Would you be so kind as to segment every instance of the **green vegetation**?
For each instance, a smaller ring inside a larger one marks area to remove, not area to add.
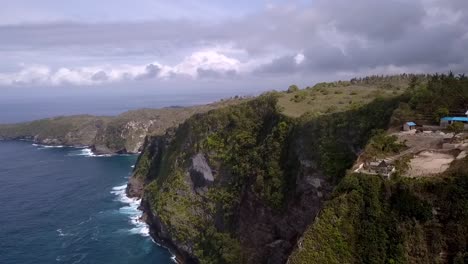
[[[449,115],[449,109],[448,109],[445,107],[441,107],[437,109],[434,115],[434,118],[435,122],[440,122],[440,119],[443,117],[445,117]]]
[[[411,168],[410,162],[413,155],[405,155],[399,158],[400,159],[395,160],[394,165],[395,165],[396,173],[394,176],[397,177],[402,175],[406,172]]]
[[[400,75],[396,76],[388,76],[384,77],[378,76],[374,76],[362,79],[354,79],[348,82],[342,81],[327,83],[318,83],[313,87],[309,87],[300,91],[296,85],[291,86],[286,93],[281,94],[279,100],[279,104],[282,108],[285,115],[293,117],[299,117],[304,114],[309,112],[316,113],[319,115],[351,110],[362,106],[371,102],[377,98],[388,98],[397,97],[405,92],[412,75]]]
[[[307,92],[303,90],[302,91],[298,91],[295,93],[293,98],[291,98],[291,101],[293,101],[297,103],[304,101],[307,97]]]
[[[378,177],[356,174],[347,176],[337,187],[331,200],[326,205],[320,215],[305,233],[302,241],[290,258],[291,263],[446,263],[462,263],[467,262],[468,220],[468,161],[466,159],[458,162],[440,178],[410,179],[398,179],[394,181],[385,181]]]
[[[383,130],[376,130],[365,150],[365,156],[369,158],[381,158],[386,157],[397,154],[401,151],[406,147],[404,143],[398,142],[398,137],[394,135],[390,136]]]
[[[237,214],[244,193],[249,189],[269,210],[273,210],[278,214],[287,214],[286,207],[294,192],[299,166],[298,153],[307,159],[317,161],[319,169],[333,182],[338,182],[345,172],[353,164],[356,154],[352,151],[364,147],[371,135],[370,131],[377,128],[384,129],[397,105],[398,99],[379,99],[367,105],[349,111],[318,116],[312,114],[296,119],[283,115],[278,102],[278,93],[268,93],[248,102],[238,105],[219,109],[200,115],[195,115],[180,126],[167,149],[164,153],[158,166],[153,165],[147,166],[147,152],[143,153],[136,169],[139,173],[149,168],[148,175],[155,180],[147,186],[145,195],[151,201],[151,205],[175,240],[188,244],[193,245],[193,253],[201,263],[238,263],[247,256],[243,255],[235,226]],[[202,152],[213,172],[223,172],[215,175],[215,182],[201,191],[192,189],[188,173],[191,163],[191,157]]]
[[[283,150],[290,132],[291,121],[279,115],[274,94],[268,94],[243,104],[208,112],[204,115],[195,115],[179,127],[169,147],[162,157],[161,166],[151,166],[149,174],[157,175],[154,182],[147,186],[146,193],[151,201],[151,205],[176,240],[194,245],[193,254],[203,263],[238,263],[240,257],[240,245],[230,226],[233,209],[238,206],[240,194],[246,184],[252,180],[255,182],[253,189],[267,203],[276,208],[280,208],[283,203],[288,173],[285,172]],[[204,194],[194,194],[183,173],[190,165],[191,157],[200,152],[207,154],[208,161],[215,171],[225,171],[224,179],[216,179],[218,184],[206,190]],[[220,213],[226,226],[225,230],[214,228],[213,217]]]
[[[304,189],[303,177],[317,176],[326,187],[339,184],[318,218],[309,226],[300,245],[291,257],[291,263],[442,263],[445,257],[454,261],[465,257],[466,233],[466,203],[453,201],[449,193],[454,192],[456,199],[467,200],[464,172],[459,172],[453,168],[443,178],[419,180],[397,177],[409,168],[409,156],[404,156],[395,162],[398,174],[389,182],[378,177],[355,174],[344,176],[362,150],[371,158],[396,154],[406,147],[395,138],[384,133],[391,123],[400,126],[404,121],[434,120],[434,112],[424,110],[430,101],[425,91],[431,91],[432,96],[442,97],[446,91],[436,84],[446,77],[401,75],[385,77],[376,76],[344,82],[324,83],[301,90],[295,85],[283,93],[268,93],[247,102],[194,115],[179,126],[175,133],[164,137],[167,144],[155,152],[156,139],[150,140],[155,144],[147,144],[135,171],[149,181],[144,196],[174,242],[203,263],[244,263],[252,257],[252,248],[245,244],[251,234],[239,234],[240,222],[249,223],[239,217],[244,206],[255,206],[254,210],[283,219],[299,206],[310,208],[318,204],[296,204]],[[194,184],[193,157],[203,156],[215,180],[200,187]],[[259,220],[266,228],[278,229],[270,244],[283,238],[281,227]],[[446,108],[451,112],[457,109],[444,105],[431,108],[440,110],[436,114],[444,114]],[[450,96],[450,104],[461,106],[464,101]],[[464,82],[464,77],[452,77],[456,82]],[[443,229],[452,230],[449,236],[442,233]]]
[[[409,103],[413,111],[419,113],[424,120],[429,123],[437,123],[439,122],[438,118],[451,112],[465,113],[468,102],[468,78],[463,75],[455,76],[451,73],[447,74],[429,76],[424,81],[416,78],[412,79],[411,85],[408,91]]]
[[[40,139],[57,139],[57,143],[59,144],[64,141],[69,142],[83,141],[83,145],[90,143],[97,132],[98,128],[106,123],[110,119],[107,117],[98,117],[87,115],[78,115],[80,116],[63,117],[59,117],[39,120],[25,123],[4,125],[0,125],[0,138],[12,139],[21,138],[27,138],[32,139],[36,136]],[[82,133],[84,129],[89,133]]]
[[[187,107],[173,107],[158,109],[144,109],[129,111],[114,117],[110,117],[85,115],[51,118],[16,124],[0,125],[0,139],[27,139],[34,140],[38,143],[56,145],[82,145],[95,146],[98,152],[137,152],[142,144],[146,135],[163,135],[167,129],[178,125],[194,114],[199,113],[206,112],[213,109],[238,104],[249,99],[235,98],[206,105]]]
[[[454,76],[451,72],[447,75],[433,75],[428,82],[426,87],[421,87],[421,89],[415,93],[414,99],[412,97],[412,102],[416,107],[421,109],[427,107],[429,111],[438,108],[444,107],[450,110],[463,109],[466,107],[468,96],[468,79],[465,75]]]
[[[301,152],[306,153],[306,157],[319,162],[320,167],[334,182],[338,182],[345,174],[346,170],[350,168],[356,159],[356,149],[363,149],[373,134],[371,133],[376,129],[385,129],[394,110],[398,104],[399,98],[390,98],[388,99],[378,99],[373,102],[362,107],[347,111],[326,115],[317,116],[313,114],[306,114],[300,118],[298,126],[295,130],[293,137],[297,142],[301,142],[300,146],[296,146]]]
[[[453,135],[456,135],[464,131],[464,124],[460,122],[456,122],[452,124],[447,127],[447,130],[453,133],[455,134]]]
[[[397,173],[392,181],[388,181],[374,176],[355,174],[348,175],[340,182],[334,192],[333,197],[325,206],[321,213],[304,234],[303,238],[290,258],[290,263],[468,263],[468,159],[455,161],[449,170],[437,177],[414,179],[397,177],[403,172],[409,169],[409,156],[404,156],[395,162]],[[411,76],[408,89],[401,97],[398,109],[395,110],[391,120],[392,125],[399,126],[404,122],[411,120],[431,124],[438,122],[440,117],[455,113],[462,113],[468,104],[468,79],[463,75],[455,76],[451,73],[447,75],[421,76]],[[365,150],[365,156],[372,157],[386,156],[398,153],[404,148],[403,144],[398,143],[396,138],[377,130]],[[461,132],[462,126],[449,128],[454,132]]]
[[[299,89],[297,85],[290,85],[288,88],[287,93],[293,93],[299,91]]]

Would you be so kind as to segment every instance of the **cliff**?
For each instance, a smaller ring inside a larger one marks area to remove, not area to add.
[[[296,118],[284,114],[284,109],[278,102],[278,94],[268,94],[242,104],[215,110],[189,118],[176,129],[163,136],[148,138],[138,161],[127,191],[131,195],[141,196],[147,220],[151,226],[153,236],[177,252],[181,261],[205,263],[285,263],[297,241],[321,209],[323,202],[329,198],[333,188],[345,174],[367,142],[373,129],[386,128],[393,111],[398,105],[398,98],[378,99],[362,107],[320,115],[306,114]]]
[[[119,153],[136,153],[140,151],[146,135],[162,135],[170,127],[176,126],[184,121],[193,114],[205,112],[220,107],[236,104],[246,99],[231,99],[206,105],[187,107],[174,107],[158,109],[144,109],[129,111],[114,117],[108,116],[99,116],[83,115],[58,117],[39,120],[25,123],[0,125],[0,140],[15,139],[23,139],[30,140],[38,144],[53,145],[80,146],[88,146],[92,147],[93,151],[98,154]]]

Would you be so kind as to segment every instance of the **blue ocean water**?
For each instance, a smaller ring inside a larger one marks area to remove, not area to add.
[[[127,199],[124,193],[126,180],[132,169],[137,156],[93,157],[88,149],[62,148],[50,148],[42,146],[35,146],[28,142],[0,141],[0,264],[83,263],[172,263],[171,256],[167,250],[154,243],[149,236],[146,225],[137,221],[139,214],[137,209],[138,201]]]

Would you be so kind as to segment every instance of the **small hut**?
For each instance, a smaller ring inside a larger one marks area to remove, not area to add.
[[[406,122],[403,126],[403,130],[406,131],[408,131],[416,129],[416,123],[412,122]]]

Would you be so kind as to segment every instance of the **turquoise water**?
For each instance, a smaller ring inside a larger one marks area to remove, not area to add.
[[[16,263],[20,264],[67,263],[172,263],[171,256],[167,250],[155,244],[148,235],[148,227],[139,221],[138,201],[128,199],[124,194],[126,180],[131,172],[136,156],[92,157],[88,149],[62,148],[50,148],[42,146],[35,146],[28,142],[0,141],[0,263],[5,264]]]

